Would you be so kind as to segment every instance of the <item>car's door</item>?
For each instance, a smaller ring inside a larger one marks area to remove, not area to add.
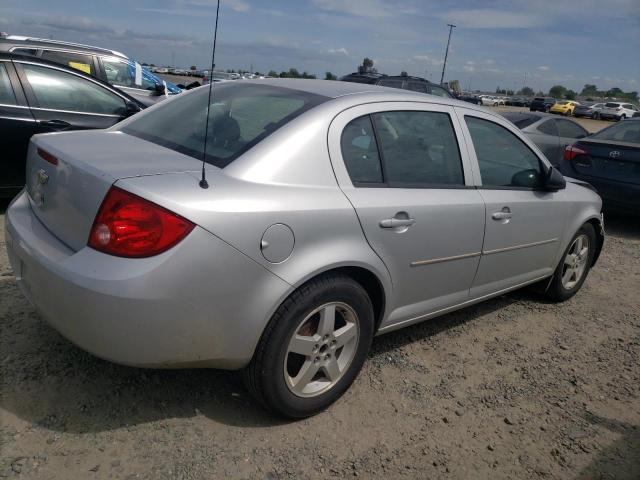
[[[527,129],[527,136],[533,141],[552,164],[558,164],[561,158],[560,144],[558,136],[557,126],[553,118],[550,117],[545,119],[537,124],[535,127]]]
[[[360,221],[366,239],[388,268],[394,284],[394,293],[388,300],[390,314],[382,327],[401,322],[409,322],[421,316],[465,301],[478,265],[484,228],[484,207],[481,197],[474,187],[466,147],[458,142],[460,127],[451,107],[425,103],[396,102],[365,105],[349,109],[334,118],[329,133],[329,145],[332,163],[340,186],[354,207]]]
[[[518,131],[503,120],[480,112],[457,108],[466,129],[465,133],[478,169],[481,184],[478,188],[486,204],[486,226],[481,260],[471,291],[471,297],[479,297],[549,276],[554,270],[554,264],[567,215],[567,204],[563,201],[564,193],[544,191],[540,187],[549,167],[527,143]]]
[[[0,60],[0,125],[2,153],[0,157],[0,197],[12,195],[24,185],[25,165],[26,155],[29,139],[37,130],[35,121],[29,109],[11,60]]]
[[[115,92],[84,76],[50,66],[20,61],[15,64],[27,97],[40,132],[58,131],[80,129],[97,129],[110,127],[125,117],[127,113],[126,99]]]

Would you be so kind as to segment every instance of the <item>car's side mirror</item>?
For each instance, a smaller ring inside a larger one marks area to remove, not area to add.
[[[557,191],[566,188],[566,181],[564,177],[560,171],[553,167],[550,167],[545,179],[544,184],[544,189],[548,191]]]
[[[164,95],[166,91],[166,88],[164,84],[160,83],[156,83],[155,86],[154,90],[156,95],[161,96],[159,95]]]
[[[136,103],[130,100],[126,102],[125,118],[133,115],[141,111],[141,110],[140,106]]]
[[[532,188],[538,188],[541,182],[540,179],[540,174],[538,170],[534,169],[526,169],[518,172],[514,174],[511,180],[511,186],[517,187]]]

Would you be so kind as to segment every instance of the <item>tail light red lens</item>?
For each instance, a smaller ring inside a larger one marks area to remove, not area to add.
[[[94,221],[89,237],[88,246],[102,252],[121,257],[138,258],[154,256],[167,250],[177,244],[189,234],[195,225],[188,220],[160,206],[117,187],[112,186],[105,197]]]
[[[37,154],[43,159],[49,163],[53,165],[58,165],[58,158],[46,151],[40,148],[37,148]]]
[[[587,152],[575,146],[567,146],[566,148],[565,146],[564,156],[564,160],[570,161],[574,160],[577,156],[581,155],[585,155],[588,153]]]

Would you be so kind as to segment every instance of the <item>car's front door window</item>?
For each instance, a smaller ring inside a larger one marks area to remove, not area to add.
[[[40,108],[66,111],[113,115],[123,115],[126,110],[124,99],[103,87],[85,78],[52,68],[27,64],[23,64],[22,67]]]
[[[147,90],[154,90],[156,83],[150,79],[142,67],[134,62],[116,57],[102,57],[102,63],[104,68],[108,83],[117,86],[133,88],[139,88]]]
[[[506,128],[494,122],[471,116],[464,116],[472,139],[479,165],[483,187],[514,188],[539,189],[543,176],[539,158],[528,148],[524,142]]]

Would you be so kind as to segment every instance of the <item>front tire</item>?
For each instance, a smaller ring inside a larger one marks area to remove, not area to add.
[[[559,302],[566,301],[578,292],[585,281],[593,261],[596,248],[596,236],[594,228],[591,224],[586,223],[576,232],[563,255],[546,292],[547,297],[554,301]]]
[[[310,281],[293,293],[278,309],[267,326],[256,349],[252,360],[244,372],[246,386],[256,399],[272,412],[284,417],[296,419],[308,417],[325,409],[343,395],[356,378],[369,352],[374,330],[374,315],[371,301],[363,287],[350,277],[340,274],[327,274]]]

